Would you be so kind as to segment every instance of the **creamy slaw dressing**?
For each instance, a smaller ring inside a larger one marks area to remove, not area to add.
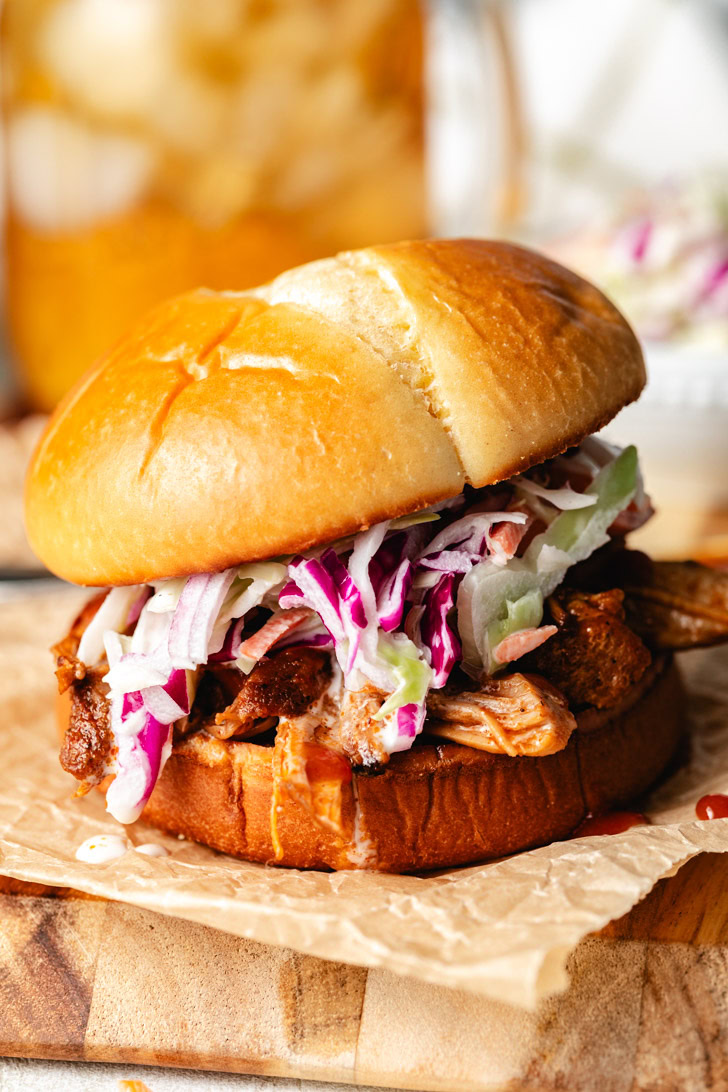
[[[77,860],[91,864],[102,864],[118,858],[126,854],[131,847],[127,839],[119,835],[107,834],[99,834],[86,839],[77,849],[75,855]]]

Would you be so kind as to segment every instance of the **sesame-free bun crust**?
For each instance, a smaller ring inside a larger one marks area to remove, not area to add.
[[[348,845],[315,820],[305,807],[286,795],[278,816],[278,834],[284,853],[276,863],[297,868],[373,868],[397,873],[459,865],[498,857],[569,837],[584,817],[632,802],[654,783],[673,759],[684,731],[683,698],[678,672],[669,658],[651,668],[647,687],[639,683],[617,713],[607,716],[590,711],[576,719],[578,726],[565,749],[551,756],[534,758],[498,756],[457,744],[418,742],[412,750],[394,755],[382,771],[370,774],[354,771],[359,807],[359,844]],[[176,744],[142,816],[149,824],[246,860],[274,862],[271,822],[273,795],[273,749],[250,742],[219,741],[200,733]],[[351,785],[343,786],[343,824],[351,832],[357,811]],[[68,702],[59,714],[59,728],[68,724]]]
[[[295,552],[455,495],[467,481],[477,487],[496,482],[560,452],[602,426],[641,391],[646,376],[639,346],[626,321],[596,288],[544,257],[506,243],[452,240],[395,244],[346,253],[289,271],[266,286],[240,294],[196,291],[162,304],[120,341],[58,406],[33,460],[27,481],[26,520],[30,542],[43,563],[64,579],[87,585],[116,585],[223,568],[239,562]]]

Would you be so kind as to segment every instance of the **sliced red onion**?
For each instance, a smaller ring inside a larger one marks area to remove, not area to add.
[[[152,612],[152,598],[143,607],[131,638],[130,651],[147,655],[154,655],[155,660],[167,666],[167,672],[172,669],[167,650],[170,627],[173,616],[170,612],[162,614]]]
[[[246,620],[244,616],[231,622],[228,627],[223,642],[222,646],[216,653],[211,653],[208,659],[208,663],[221,662],[232,662],[237,658],[239,651]]]
[[[107,810],[119,823],[128,824],[137,820],[150,796],[163,767],[171,751],[172,726],[161,723],[146,710],[141,703],[141,695],[137,693],[133,702],[126,701],[131,695],[125,696],[116,737],[117,746],[116,775],[107,792],[106,801]]]
[[[211,580],[210,576],[203,574],[196,574],[187,579],[174,612],[168,639],[168,650],[171,660],[177,664],[191,669],[195,666],[191,652],[196,614]]]
[[[144,586],[141,591],[136,600],[132,605],[129,611],[126,621],[126,629],[136,623],[140,615],[145,604],[153,594],[153,590],[148,586]]]
[[[150,654],[130,652],[123,655],[104,677],[104,680],[114,694],[126,694],[156,686],[163,686],[167,682],[169,674]]]
[[[174,669],[165,684],[144,689],[141,693],[146,711],[161,723],[168,725],[173,723],[190,712],[191,701],[188,689],[187,674],[186,670]]]
[[[191,669],[207,661],[209,653],[218,650],[209,647],[214,626],[222,604],[236,574],[236,570],[232,568],[222,572],[210,575],[198,574],[188,577],[173,616],[169,634],[168,651],[171,660],[175,667]]]

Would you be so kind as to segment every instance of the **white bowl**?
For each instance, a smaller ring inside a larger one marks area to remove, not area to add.
[[[635,443],[639,451],[647,489],[659,513],[634,539],[634,544],[646,547],[656,556],[700,556],[715,560],[728,559],[728,350],[713,351],[687,345],[669,346],[650,344],[645,349],[649,376],[647,387],[639,401],[625,408],[604,430],[605,437],[618,444]]]

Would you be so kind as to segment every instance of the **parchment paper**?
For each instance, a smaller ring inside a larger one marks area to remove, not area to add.
[[[43,568],[32,551],[26,537],[23,522],[23,487],[29,460],[48,418],[41,415],[31,415],[26,417],[0,421],[0,511],[2,515],[0,522],[0,570],[35,572]]]
[[[94,793],[81,800],[72,799],[73,782],[59,767],[53,721],[54,679],[47,646],[63,632],[80,600],[76,591],[7,604],[0,608],[0,653],[3,670],[3,716],[0,728],[0,872],[24,880],[74,888],[198,922],[263,942],[283,945],[321,957],[390,970],[532,1008],[542,995],[566,988],[566,957],[583,936],[626,912],[661,879],[700,851],[728,851],[728,820],[696,822],[693,805],[705,792],[728,792],[728,648],[689,653],[681,659],[692,697],[690,704],[694,743],[691,762],[649,800],[646,810],[655,824],[612,836],[559,843],[493,863],[422,877],[405,877],[356,872],[307,873],[243,863],[139,825],[129,830],[133,843],[158,842],[172,851],[167,858],[149,858],[132,852],[103,866],[76,862],[74,852],[83,839],[102,832],[124,833],[105,813],[102,797]]]

